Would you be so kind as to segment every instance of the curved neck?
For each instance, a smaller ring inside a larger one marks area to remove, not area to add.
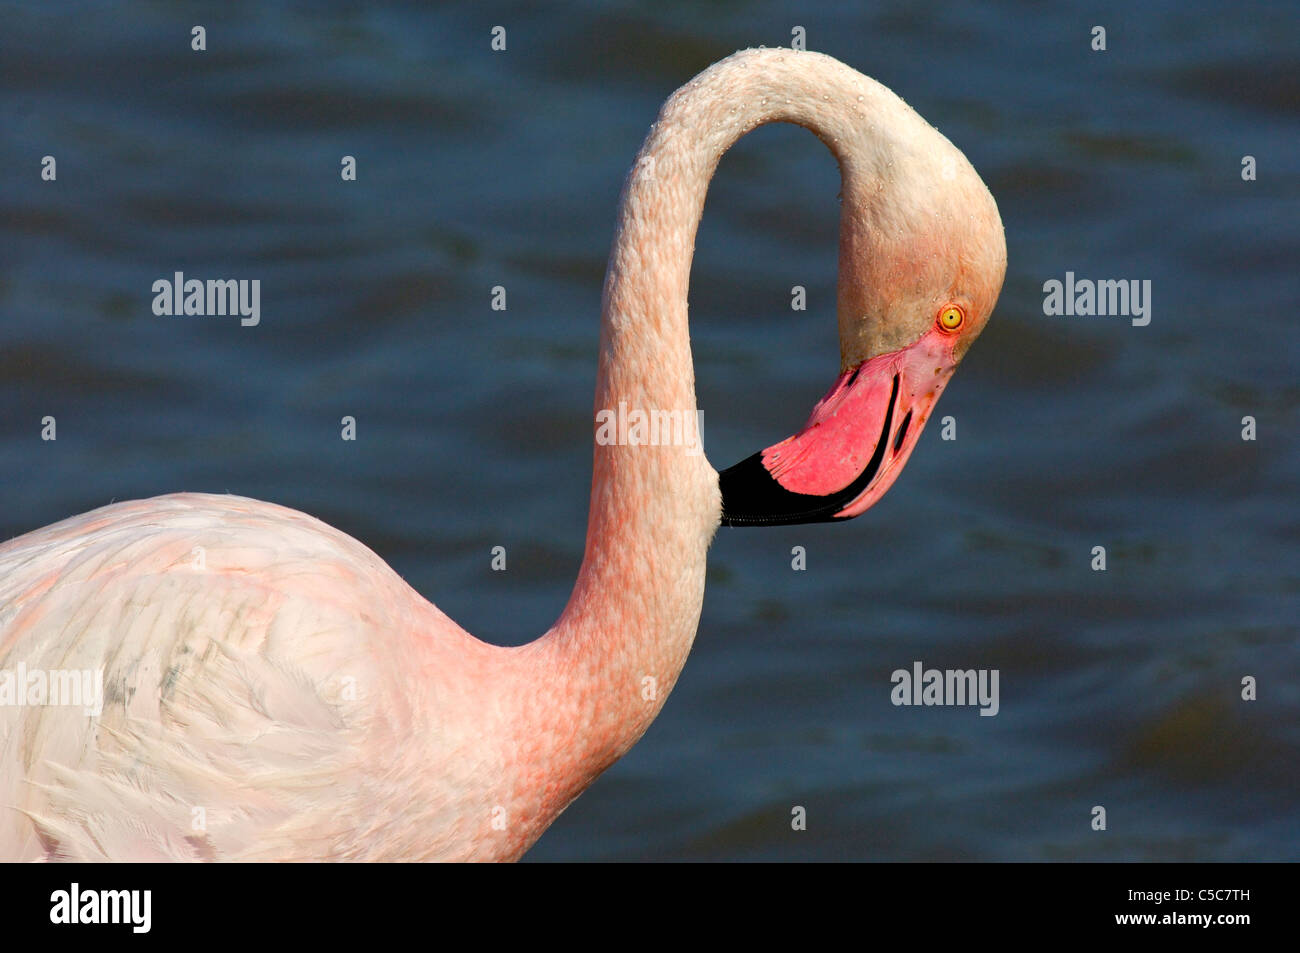
[[[597,438],[585,556],[576,585],[562,617],[542,639],[520,650],[522,682],[518,687],[517,762],[531,783],[520,787],[518,808],[541,823],[536,836],[589,782],[634,744],[658,713],[681,671],[695,635],[703,600],[706,552],[720,519],[718,476],[700,451],[685,446],[607,445],[599,426],[602,411],[618,419],[635,411],[693,417],[697,408],[686,310],[694,243],[710,179],[723,153],[741,136],[762,124],[783,120],[808,127],[832,149],[842,166],[844,215],[841,231],[841,314],[861,309],[849,277],[871,232],[849,214],[875,185],[875,164],[893,161],[888,141],[873,140],[871,169],[856,148],[865,124],[859,115],[897,97],[834,60],[812,53],[760,49],[737,54],[707,70],[667,100],[625,183],[604,289],[596,398]]]

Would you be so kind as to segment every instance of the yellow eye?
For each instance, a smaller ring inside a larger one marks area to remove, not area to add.
[[[960,328],[964,321],[964,315],[961,309],[953,305],[949,305],[942,309],[938,318],[938,323],[941,329],[947,332],[954,332]]]

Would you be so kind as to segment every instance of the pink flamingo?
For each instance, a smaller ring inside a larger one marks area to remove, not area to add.
[[[676,446],[596,445],[585,558],[566,609],[552,628],[532,644],[508,649],[479,642],[424,599],[363,544],[301,512],[234,496],[183,494],[109,505],[0,545],[0,858],[7,860],[516,859],[568,804],[639,739],[662,707],[687,659],[701,613],[707,549],[718,526],[844,520],[866,511],[898,477],[944,385],[992,312],[1005,272],[1005,241],[994,199],[961,152],[888,89],[823,54],[749,49],[712,66],[667,100],[625,184],[604,290],[595,408],[695,411],[695,391],[687,321],[688,277],[706,190],[722,153],[761,123],[784,121],[808,127],[834,152],[842,172],[838,305],[842,373],[801,432],[718,475],[703,456]],[[73,677],[102,678],[102,711],[71,707]]]

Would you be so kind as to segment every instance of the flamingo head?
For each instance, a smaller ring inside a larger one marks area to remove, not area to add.
[[[861,514],[881,498],[899,476],[956,367],[988,321],[1005,275],[1006,251],[1002,224],[992,197],[963,155],[932,130],[942,147],[931,141],[908,162],[890,166],[912,169],[910,177],[894,176],[893,203],[854,201],[847,186],[841,229],[839,309],[841,373],[801,431],[721,472],[723,525],[775,525],[846,520]]]

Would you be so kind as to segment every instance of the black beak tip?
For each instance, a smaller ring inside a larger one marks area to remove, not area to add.
[[[722,496],[722,525],[733,526],[787,525],[835,521],[833,514],[838,508],[836,499],[796,493],[786,489],[767,471],[760,451],[718,474]]]
[[[882,429],[872,457],[858,477],[840,491],[823,496],[797,493],[786,489],[772,476],[763,463],[761,451],[719,473],[722,502],[721,524],[727,526],[770,526],[842,521],[852,517],[839,517],[835,515],[867,489],[878,472],[890,443],[892,425],[899,389],[899,377],[896,373]],[[905,428],[900,428],[900,442]],[[911,420],[909,411],[905,424]]]

